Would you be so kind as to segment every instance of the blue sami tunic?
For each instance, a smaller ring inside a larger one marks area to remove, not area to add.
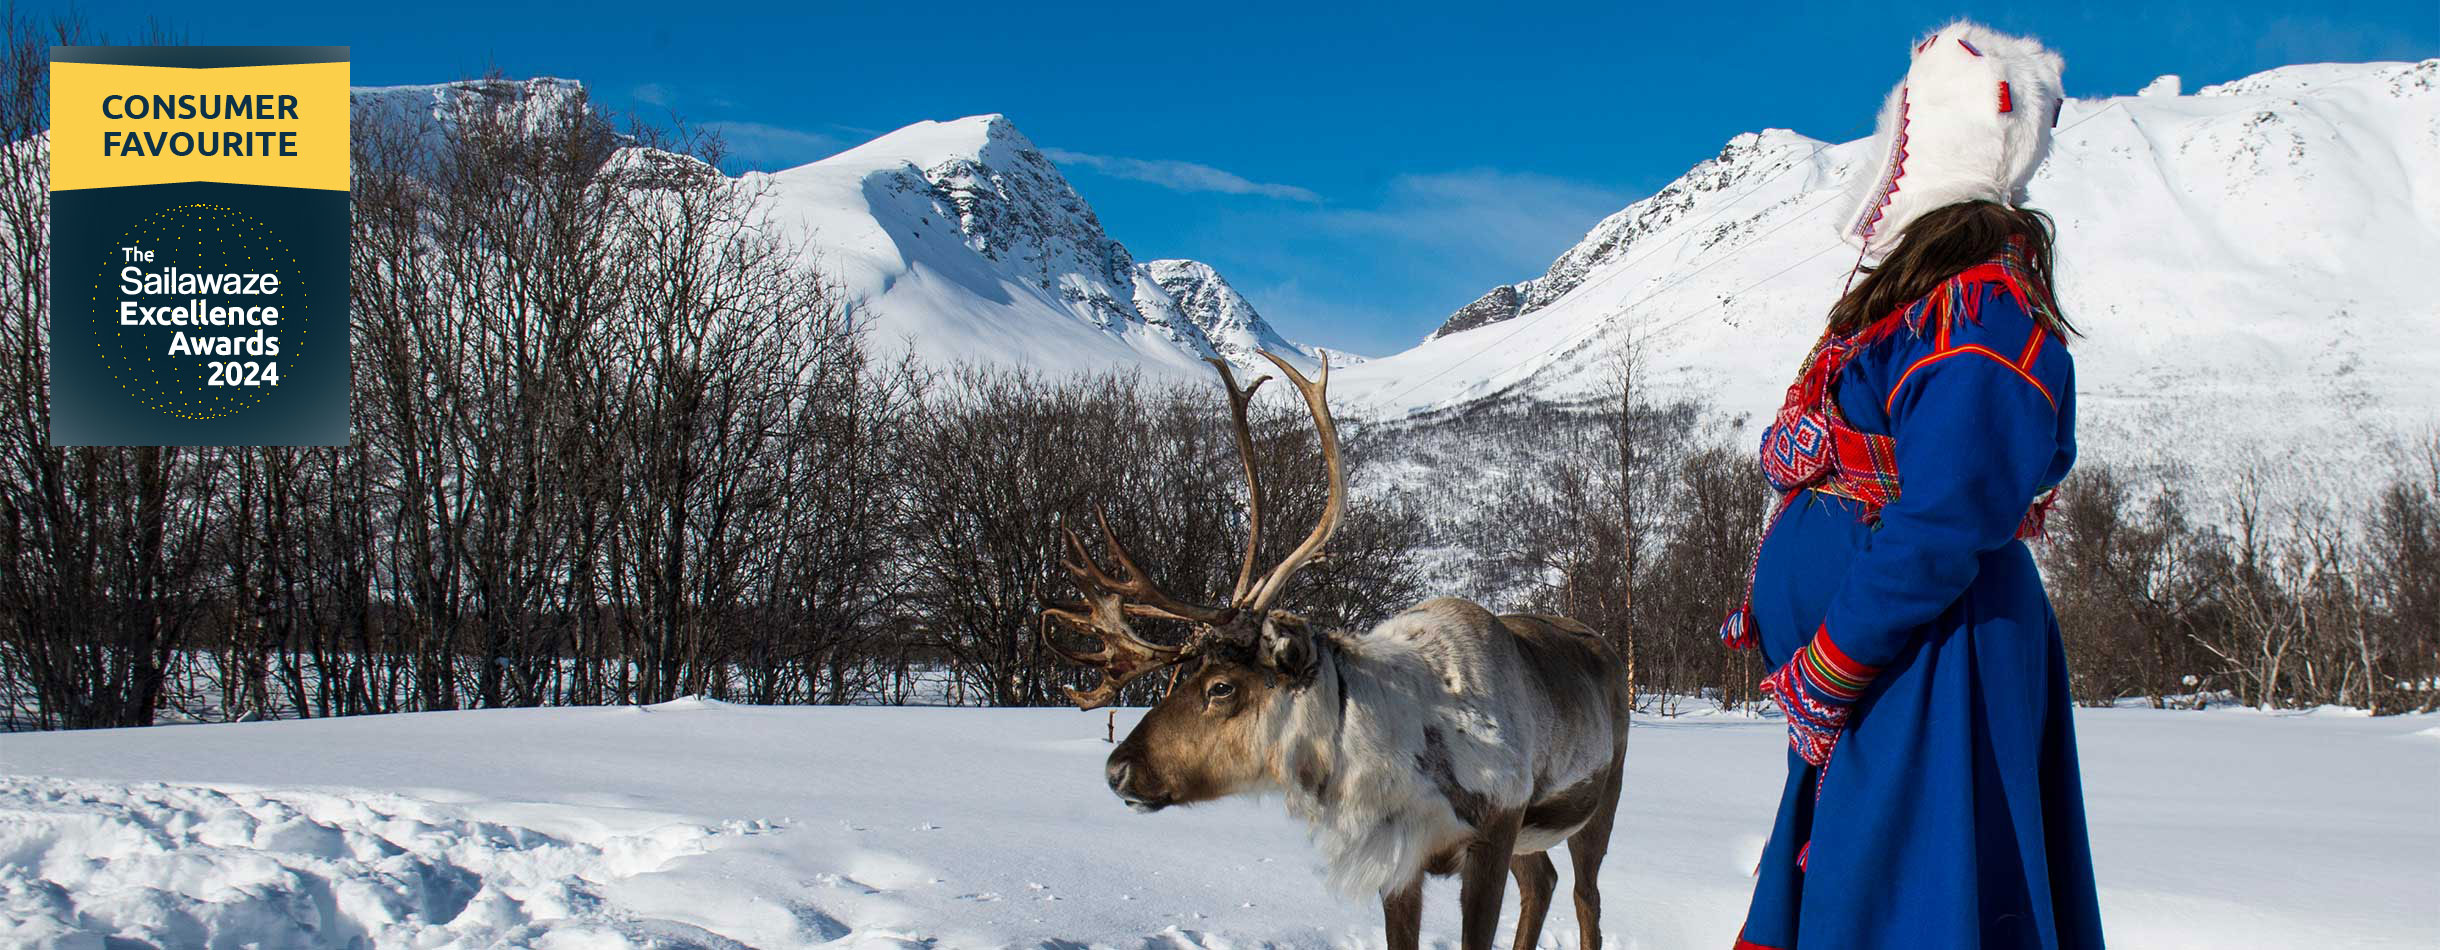
[[[1967,288],[1981,295],[1979,319],[1899,331],[1867,347],[1839,376],[1835,395],[1851,426],[1894,438],[1901,495],[1868,524],[1856,502],[1807,490],[1781,513],[1758,554],[1753,602],[1766,668],[1778,668],[1821,629],[1855,662],[1883,668],[1859,699],[1826,768],[1816,770],[1791,751],[1783,795],[1738,947],[1778,949],[2102,947],[2061,636],[2029,551],[2015,535],[2032,499],[2065,476],[2074,458],[2072,362],[2063,342],[2038,327],[2001,284]]]

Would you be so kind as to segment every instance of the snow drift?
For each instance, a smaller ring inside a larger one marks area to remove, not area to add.
[[[1065,710],[749,707],[688,700],[646,708],[524,709],[0,736],[0,946],[95,947],[125,939],[163,946],[588,947],[1380,947],[1378,908],[1329,897],[1303,832],[1276,801],[1234,802],[1136,816],[1102,787],[1103,717]],[[2440,768],[2440,718],[2117,708],[2079,711],[2077,721],[2106,923],[2115,946],[2425,948],[2440,938],[2430,899],[2440,888],[2440,814],[2431,809],[2430,779]],[[1784,730],[1777,720],[1700,714],[1636,723],[1619,823],[1604,874],[1605,925],[1620,948],[1721,947],[1740,921],[1785,762]],[[1427,946],[1455,944],[1455,883],[1442,879],[1427,893]],[[1572,908],[1560,900],[1544,945],[1573,946]],[[1120,711],[1123,732],[1142,711]]]

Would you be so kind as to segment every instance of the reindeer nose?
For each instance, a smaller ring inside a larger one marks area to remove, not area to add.
[[[1138,812],[1147,813],[1164,809],[1169,803],[1158,788],[1157,774],[1147,772],[1139,775],[1136,768],[1139,763],[1135,756],[1126,754],[1127,750],[1123,746],[1119,753],[1113,755],[1106,767],[1106,779],[1111,790],[1128,807]]]

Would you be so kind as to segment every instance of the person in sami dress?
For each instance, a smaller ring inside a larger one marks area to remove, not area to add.
[[[2061,637],[2025,538],[2037,535],[2049,495],[2074,461],[2074,383],[2068,324],[2052,298],[2050,221],[2015,204],[2041,158],[2061,100],[2059,59],[2034,42],[1960,22],[1923,39],[1882,120],[1880,164],[1869,167],[1846,231],[1873,265],[1841,297],[1763,440],[1762,468],[1783,495],[1756,556],[1748,598],[1722,628],[1729,645],[1758,648],[1772,673],[1761,685],[1786,716],[1790,742],[1783,793],[1736,950],[2103,946]]]

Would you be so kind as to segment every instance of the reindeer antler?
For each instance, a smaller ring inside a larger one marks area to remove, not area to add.
[[[1277,366],[1300,392],[1314,420],[1328,479],[1328,492],[1324,509],[1308,537],[1266,576],[1248,598],[1237,602],[1242,609],[1258,618],[1274,604],[1294,574],[1319,554],[1335,532],[1345,510],[1346,490],[1343,465],[1334,421],[1327,406],[1326,387],[1330,366],[1325,353],[1315,379],[1309,380],[1281,357],[1263,350],[1260,354]]]
[[[1127,621],[1127,615],[1188,622],[1205,628],[1228,624],[1236,615],[1235,608],[1213,608],[1185,602],[1166,593],[1140,568],[1112,530],[1105,515],[1095,513],[1105,546],[1118,564],[1119,577],[1103,569],[1071,526],[1061,527],[1068,554],[1061,562],[1084,597],[1084,603],[1046,606],[1043,615],[1075,631],[1096,637],[1103,643],[1099,650],[1083,654],[1058,645],[1047,626],[1043,631],[1044,644],[1070,662],[1101,670],[1101,680],[1090,690],[1065,690],[1072,701],[1085,710],[1110,705],[1128,683],[1147,673],[1178,663],[1186,657],[1190,647],[1157,645],[1138,636]]]
[[[1346,492],[1338,439],[1325,395],[1329,367],[1326,354],[1316,378],[1310,381],[1282,358],[1262,352],[1298,388],[1316,424],[1330,487],[1323,513],[1305,541],[1256,584],[1254,577],[1261,537],[1263,501],[1249,419],[1250,399],[1268,375],[1240,388],[1228,363],[1211,358],[1228,390],[1235,436],[1249,493],[1248,538],[1228,607],[1215,608],[1186,602],[1167,594],[1139,567],[1100,512],[1096,516],[1105,547],[1118,566],[1117,576],[1103,569],[1071,526],[1061,526],[1068,555],[1061,562],[1084,596],[1084,603],[1046,605],[1043,615],[1072,630],[1099,638],[1103,647],[1091,653],[1072,652],[1053,641],[1048,626],[1042,631],[1045,644],[1072,663],[1101,669],[1101,680],[1090,690],[1066,690],[1072,701],[1087,710],[1111,704],[1124,686],[1140,676],[1190,658],[1217,631],[1234,630],[1243,618],[1264,618],[1295,573],[1319,555],[1344,515]],[[1195,638],[1182,646],[1166,646],[1142,640],[1127,622],[1129,615],[1187,622],[1199,628]]]
[[[1114,578],[1101,569],[1072,528],[1062,528],[1073,559],[1063,560],[1062,565],[1091,596],[1094,588],[1124,597],[1138,614],[1216,626],[1225,624],[1236,615],[1235,608],[1215,608],[1188,603],[1171,596],[1157,586],[1134,561],[1109,525],[1105,513],[1095,512],[1106,548],[1117,561],[1124,578]]]
[[[1217,368],[1228,391],[1235,438],[1248,491],[1248,533],[1240,567],[1230,599],[1232,604],[1243,604],[1252,588],[1261,537],[1263,502],[1249,420],[1249,404],[1254,392],[1271,377],[1261,375],[1242,388],[1238,386],[1230,364],[1218,358],[1207,358],[1206,362]]]
[[[1055,606],[1044,609],[1042,615],[1079,632],[1099,637],[1103,647],[1091,653],[1074,652],[1059,645],[1046,625],[1042,636],[1044,645],[1070,662],[1101,670],[1101,680],[1091,690],[1064,689],[1071,701],[1086,711],[1111,704],[1126,684],[1152,671],[1175,664],[1183,658],[1185,649],[1151,643],[1137,636],[1125,620],[1125,605],[1118,594],[1087,592],[1085,604]]]

